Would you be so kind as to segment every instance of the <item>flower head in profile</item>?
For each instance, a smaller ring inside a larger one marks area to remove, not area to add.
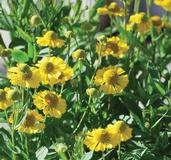
[[[16,67],[12,67],[8,69],[8,71],[7,76],[10,81],[13,85],[17,85],[22,87],[31,88],[38,88],[41,80],[40,77],[39,70],[37,68],[28,66],[27,64],[17,64],[17,66]]]
[[[86,57],[86,53],[85,50],[81,49],[78,49],[72,53],[72,58],[76,61],[80,59],[82,59]]]
[[[105,67],[101,69],[98,70],[95,77],[94,82],[97,86],[100,86],[101,90],[106,94],[114,94],[122,92],[125,87],[127,86],[128,82],[128,75],[123,73],[125,73],[125,72],[122,68],[115,66],[108,66],[110,67]]]
[[[59,118],[66,112],[66,101],[63,99],[62,99],[60,95],[56,94],[56,92],[45,90],[46,91],[41,91],[37,93],[34,95],[33,96],[33,102],[36,107],[41,110],[43,110],[43,113],[46,115],[54,117]]]
[[[41,79],[42,79],[42,83],[45,84],[53,85],[59,83],[63,83],[71,78],[73,74],[73,70],[66,64],[64,62],[61,58],[57,57],[44,57],[43,59],[39,61],[37,65],[40,71]]]
[[[64,46],[64,40],[58,38],[56,33],[53,31],[49,31],[45,33],[43,37],[37,37],[37,44],[41,46],[45,46],[46,48],[46,46],[54,48],[60,48]]]
[[[86,134],[86,136],[84,142],[85,145],[91,150],[93,150],[98,152],[99,151],[104,151],[105,149],[109,149],[114,148],[120,143],[120,139],[118,134],[113,133],[109,130],[108,129],[98,128],[99,129],[95,129],[90,132],[89,130]]]
[[[107,5],[103,7],[97,9],[97,13],[100,15],[104,15],[119,16],[124,16],[124,12],[123,8],[119,7],[117,3],[113,2],[112,3],[107,6]]]
[[[120,136],[120,140],[122,141],[126,141],[130,139],[132,136],[132,128],[131,128],[123,121],[120,120],[118,121],[111,125],[111,124],[107,126],[107,129],[111,132],[118,134]]]
[[[153,16],[150,18],[153,26],[156,30],[159,34],[160,33],[162,29],[163,25],[164,27],[164,22],[162,20],[160,16]]]
[[[118,37],[112,36],[114,37],[108,38],[105,39],[107,40],[100,41],[97,43],[96,48],[97,53],[101,56],[106,56],[110,55],[117,58],[121,58],[124,57],[125,53],[128,51],[129,47],[126,42],[125,42]]]
[[[154,2],[156,5],[161,6],[164,10],[169,11],[171,11],[171,1],[169,0],[154,0]]]
[[[130,16],[129,21],[127,25],[127,30],[130,31],[134,30],[134,29],[138,32],[142,33],[146,33],[150,31],[151,27],[151,23],[150,20],[149,20],[144,12],[140,12],[142,13],[137,13],[133,15]]]
[[[13,101],[12,100],[8,98],[8,92],[12,89],[5,87],[7,88],[1,89],[0,90],[0,108],[1,110],[5,110],[12,105]]]
[[[45,127],[44,121],[44,117],[35,110],[31,110],[29,109],[26,114],[26,116],[22,123],[21,124],[17,129],[19,132],[29,133],[27,134],[33,134],[41,132]]]

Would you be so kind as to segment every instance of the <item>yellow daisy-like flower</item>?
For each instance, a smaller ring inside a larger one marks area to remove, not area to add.
[[[90,150],[94,150],[98,152],[99,151],[104,151],[105,149],[109,149],[114,148],[120,143],[120,139],[119,135],[111,132],[110,130],[106,129],[98,128],[100,129],[94,129],[94,130],[90,132],[90,131],[87,132],[86,137],[84,141],[84,143]]]
[[[98,42],[96,46],[96,50],[99,55],[102,56],[106,56],[110,55],[117,58],[121,58],[124,57],[125,53],[128,51],[129,47],[127,44],[128,43],[126,43],[118,37],[112,36],[114,37],[108,38],[105,39],[107,40],[100,42]]]
[[[57,57],[44,57],[43,59],[39,61],[37,65],[40,71],[41,79],[42,79],[42,83],[45,84],[53,85],[58,83],[62,83],[68,80],[72,77],[73,73],[72,67],[71,69],[66,63],[65,65],[64,61],[61,58]]]
[[[43,37],[37,37],[37,44],[41,46],[46,46],[54,48],[58,47],[56,48],[60,48],[64,46],[64,40],[58,38],[56,33],[53,31],[48,31],[48,33],[47,31]]]
[[[9,80],[10,78],[10,82],[14,85],[17,85],[22,87],[31,88],[38,88],[39,86],[40,80],[41,82],[39,71],[37,68],[28,66],[27,64],[17,64],[17,67],[12,67],[8,69],[8,71],[7,76]]]
[[[117,133],[115,134],[120,135],[120,139],[121,141],[125,141],[129,140],[132,136],[132,128],[129,127],[125,122],[120,120],[121,121],[118,121],[111,125],[111,124],[107,126],[107,128],[110,132]]]
[[[97,13],[100,15],[104,15],[119,16],[124,16],[124,9],[123,9],[120,7],[119,7],[117,3],[113,2],[111,4],[107,6],[107,5],[101,8],[99,8],[97,9]]]
[[[85,50],[81,49],[78,49],[72,53],[72,58],[76,61],[80,59],[82,59],[86,57],[86,53]]]
[[[155,4],[160,6],[167,11],[171,11],[171,1],[169,0],[154,0],[154,2]]]
[[[66,102],[65,100],[61,98],[61,96],[52,91],[44,90],[46,91],[43,91],[39,92],[34,95],[33,96],[33,102],[36,106],[39,109],[44,111],[42,112],[46,115],[52,116],[53,117],[60,118],[66,111]]]
[[[125,87],[127,86],[128,82],[128,75],[123,73],[125,73],[125,72],[122,68],[115,66],[110,66],[102,69],[99,69],[96,74],[94,82],[97,86],[100,86],[101,90],[106,94],[114,94],[122,92]]]
[[[162,20],[160,16],[153,16],[149,19],[151,19],[152,24],[156,29],[158,33],[160,33],[163,26],[164,26],[164,22]]]
[[[45,127],[44,121],[44,117],[35,110],[31,110],[29,109],[26,114],[27,114],[23,122],[17,129],[19,132],[29,133],[27,134],[33,134],[41,132]]]
[[[5,87],[7,88],[1,89],[0,90],[0,108],[1,110],[5,110],[12,105],[13,101],[8,98],[8,92],[12,89]]]
[[[145,13],[143,12],[139,13],[138,13],[134,15],[130,16],[129,21],[127,25],[127,30],[130,31],[134,29],[134,27],[137,32],[146,33],[150,31],[151,27],[151,23],[149,19],[147,18]]]

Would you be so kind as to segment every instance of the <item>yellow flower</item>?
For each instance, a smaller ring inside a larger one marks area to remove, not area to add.
[[[61,96],[52,91],[44,90],[46,91],[43,91],[39,92],[34,95],[33,96],[33,102],[38,109],[43,110],[43,112],[46,116],[47,115],[54,117],[59,118],[66,112],[66,102],[65,100],[61,98]]]
[[[17,64],[17,67],[12,67],[8,69],[8,71],[7,76],[9,80],[10,78],[10,82],[14,85],[17,85],[22,87],[31,88],[38,88],[39,86],[40,80],[41,82],[39,71],[37,68],[28,66],[27,64]]]
[[[94,83],[102,89],[105,94],[114,94],[122,92],[125,87],[127,86],[128,82],[128,75],[123,73],[125,73],[125,72],[122,68],[115,66],[111,66],[100,69],[99,69],[96,74],[95,78]]]
[[[126,141],[130,139],[132,136],[132,128],[131,128],[124,122],[120,120],[121,121],[118,121],[111,125],[111,124],[107,126],[107,129],[111,132],[115,133],[120,136],[120,140],[122,141]]]
[[[82,49],[78,49],[72,53],[72,58],[76,61],[80,59],[85,58],[86,54],[84,50]]]
[[[53,31],[48,31],[48,33],[47,31],[43,37],[37,37],[37,44],[41,46],[46,46],[54,48],[58,47],[56,48],[60,48],[64,46],[64,40],[60,39],[58,39],[57,34]]]
[[[156,29],[158,33],[160,33],[162,28],[164,25],[164,24],[160,16],[153,16],[149,19],[151,19],[152,24]]]
[[[124,10],[117,5],[117,3],[113,2],[106,8],[108,9],[108,13],[109,15],[118,16],[124,16]]]
[[[119,16],[124,16],[124,10],[117,5],[118,4],[114,2],[113,1],[110,5],[102,7],[103,8],[98,8],[97,11],[98,14],[100,15],[104,15]]]
[[[99,151],[104,151],[105,149],[109,149],[114,148],[120,143],[120,139],[118,134],[112,133],[110,130],[106,129],[98,128],[100,129],[95,129],[90,132],[89,130],[86,134],[86,137],[84,141],[84,143],[90,150],[94,150],[98,152]]]
[[[154,2],[155,4],[160,6],[166,10],[167,11],[171,11],[171,1],[169,0],[154,0]]]
[[[44,117],[35,110],[31,110],[29,109],[26,114],[26,116],[22,124],[17,128],[19,132],[25,132],[23,133],[33,134],[41,132],[45,127],[44,121]]]
[[[117,58],[121,58],[124,57],[125,53],[128,51],[129,47],[127,44],[128,43],[126,43],[118,37],[112,36],[114,37],[108,38],[106,38],[106,41],[100,42],[97,43],[96,48],[97,53],[101,56],[106,56],[110,55]]]
[[[17,110],[13,111],[15,112],[11,114],[8,119],[8,122],[12,124],[13,122],[14,124],[15,116],[16,118],[19,112],[18,108]]]
[[[145,33],[149,32],[151,28],[151,24],[150,20],[147,19],[149,18],[147,18],[145,13],[143,12],[139,13],[138,13],[134,15],[130,16],[129,21],[127,25],[127,27],[128,31],[133,30],[135,28],[136,31],[138,32]]]
[[[11,101],[8,97],[8,92],[12,89],[5,87],[7,88],[1,89],[0,90],[0,108],[1,110],[5,110],[12,105],[12,99]]]
[[[42,79],[42,83],[45,84],[53,85],[58,83],[62,83],[68,80],[72,77],[73,73],[72,67],[71,69],[66,63],[65,65],[64,61],[61,58],[57,57],[44,57],[43,59],[39,61],[37,65],[40,71],[41,79]]]
[[[108,9],[105,7],[101,7],[103,8],[98,8],[97,11],[98,14],[101,15],[107,15],[108,13]]]

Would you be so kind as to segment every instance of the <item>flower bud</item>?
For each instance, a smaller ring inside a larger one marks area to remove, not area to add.
[[[86,91],[87,95],[92,97],[93,95],[93,97],[96,96],[97,96],[97,89],[95,88],[90,88],[86,89]]]
[[[94,27],[88,22],[84,22],[81,26],[84,30],[89,31]]]
[[[72,58],[76,61],[79,59],[85,58],[86,56],[85,50],[81,49],[78,49],[72,53]]]
[[[65,37],[68,38],[68,39],[73,37],[74,35],[72,31],[68,31],[65,33]]]
[[[150,123],[149,122],[145,122],[145,126],[146,128],[150,128]]]
[[[34,27],[36,27],[41,24],[41,20],[39,16],[37,15],[33,15],[30,20],[30,24]]]
[[[58,153],[62,153],[60,152],[64,153],[67,149],[67,146],[63,143],[58,143],[53,145],[53,149]]]

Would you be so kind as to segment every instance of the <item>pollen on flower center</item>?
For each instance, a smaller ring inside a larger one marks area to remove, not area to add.
[[[6,100],[6,92],[4,91],[0,91],[0,101],[2,101]]]
[[[45,101],[47,102],[48,106],[53,108],[57,106],[58,102],[58,98],[55,94],[51,93],[47,94],[45,97]]]
[[[99,141],[102,143],[106,143],[110,141],[110,136],[108,132],[104,130],[103,130],[99,137]]]
[[[57,39],[57,34],[53,31],[48,31],[45,35],[46,38],[53,40]]]
[[[31,127],[35,125],[36,121],[35,116],[31,114],[29,115],[27,115],[25,120],[24,125],[27,127]]]
[[[49,61],[46,65],[45,69],[47,73],[52,72],[54,69],[54,65],[50,62]]]
[[[32,72],[29,66],[27,65],[25,65],[21,67],[22,76],[24,80],[28,80],[31,79],[32,75]]]
[[[107,43],[107,48],[111,49],[111,50],[115,52],[113,53],[117,53],[119,51],[119,47],[118,44],[114,43],[109,43],[111,42]]]
[[[111,85],[116,84],[118,81],[118,76],[115,71],[111,70],[109,70],[105,72],[103,76],[104,82]]]

